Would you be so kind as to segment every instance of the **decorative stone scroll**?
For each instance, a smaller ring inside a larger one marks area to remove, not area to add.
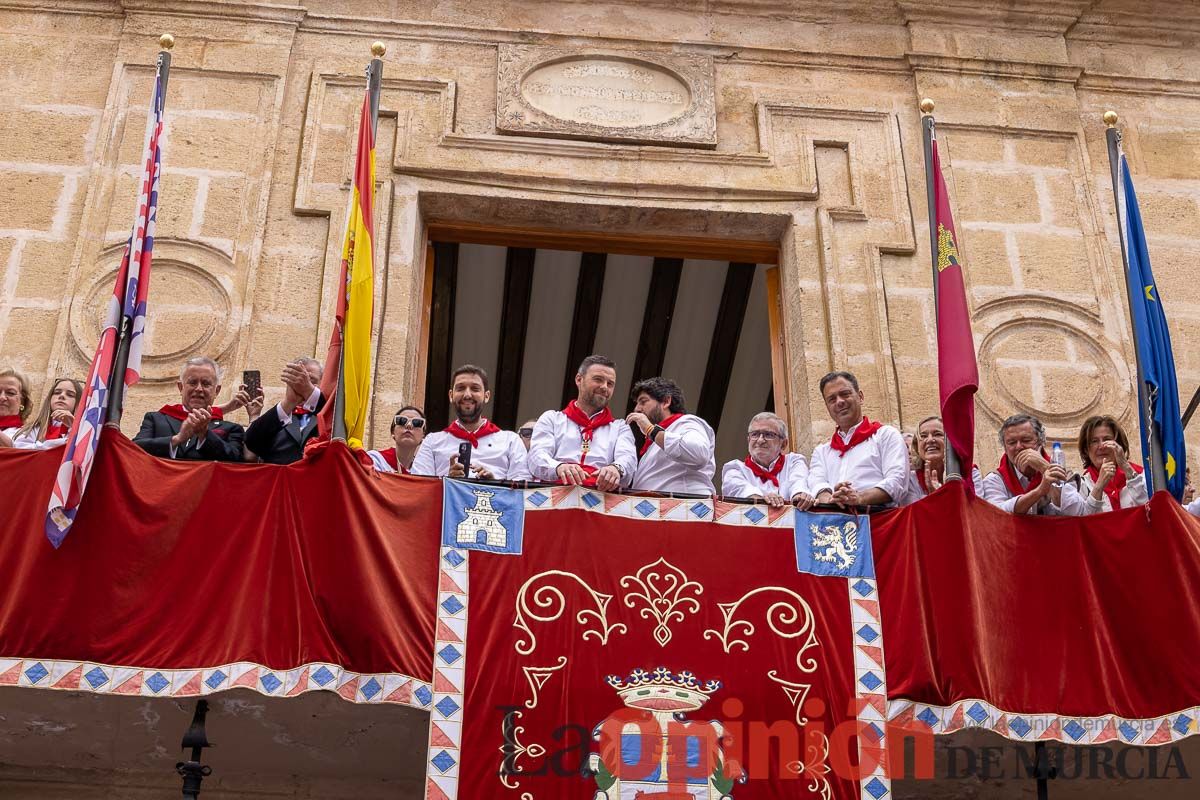
[[[503,44],[499,47],[497,93],[497,128],[502,133],[613,142],[676,145],[712,148],[716,147],[716,119],[713,62],[708,56],[637,51],[600,51]]]

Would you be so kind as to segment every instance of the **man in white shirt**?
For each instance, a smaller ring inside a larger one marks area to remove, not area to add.
[[[443,431],[426,435],[417,452],[412,465],[412,474],[456,478],[467,477],[458,455],[463,442],[471,446],[470,478],[520,481],[529,479],[526,448],[516,433],[503,430],[482,416],[483,408],[491,399],[487,376],[482,368],[468,364],[455,369],[448,397],[457,418]]]
[[[1086,503],[1064,467],[1051,463],[1044,449],[1046,439],[1044,427],[1039,418],[1026,414],[1019,414],[1009,417],[1001,426],[999,438],[1004,450],[998,469],[983,479],[982,492],[985,500],[1010,513],[1070,516],[1081,516],[1087,513]]]
[[[316,416],[326,402],[319,388],[323,372],[323,364],[314,358],[302,357],[294,360],[284,366],[281,376],[285,389],[285,397],[282,401],[253,420],[246,431],[245,448],[262,462],[285,465],[297,462],[302,458],[305,444],[319,433]]]
[[[817,446],[809,463],[808,486],[814,501],[820,504],[836,504],[843,507],[892,506],[902,496],[907,482],[908,452],[902,433],[894,427],[873,422],[862,414],[864,396],[854,375],[843,370],[826,374],[818,383],[827,411],[837,427],[830,441]],[[794,492],[792,499],[804,509],[805,495]]]
[[[761,497],[772,507],[786,506],[793,495],[807,497],[807,505],[812,505],[808,492],[808,463],[802,454],[784,452],[788,443],[788,429],[783,419],[770,412],[762,412],[752,417],[747,431],[748,455],[744,460],[731,460],[724,465],[721,478],[722,494],[727,497],[747,498]]]
[[[710,426],[703,420],[686,412],[683,394],[673,381],[659,376],[638,382],[632,389],[636,410],[627,416],[626,422],[640,431],[644,438],[639,461],[631,487],[634,490],[664,493],[681,493],[711,496],[714,492],[713,477],[715,470],[715,436]]]
[[[529,451],[529,470],[535,480],[593,487],[605,492],[631,485],[637,465],[637,453],[634,438],[626,421],[613,418],[608,406],[616,383],[615,363],[604,356],[590,355],[582,362],[575,377],[579,395],[561,411],[545,411],[535,424]]]

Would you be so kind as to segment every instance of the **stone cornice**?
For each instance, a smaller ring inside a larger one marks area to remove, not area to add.
[[[1065,35],[1069,41],[1092,41],[1121,42],[1166,47],[1186,47],[1200,45],[1200,7],[1193,6],[1191,13],[1181,10],[1183,3],[1167,5],[1158,5],[1133,11],[1111,10],[1095,10],[1082,15],[1078,21]]]
[[[927,0],[895,0],[906,22],[923,22],[947,25],[993,28],[1048,34],[1062,35],[1076,23],[1082,13],[1095,4],[1096,0],[1005,0],[982,3],[969,0],[948,0],[934,3]]]
[[[0,10],[13,10],[30,12],[101,16],[124,16],[124,10],[119,0],[0,0]]]
[[[968,74],[998,77],[1024,78],[1045,81],[1075,84],[1083,72],[1083,67],[1065,64],[1036,62],[1000,61],[921,53],[907,53],[905,57],[909,65],[915,70],[959,74]]]
[[[1150,94],[1179,96],[1195,98],[1200,98],[1200,80],[1143,78],[1088,72],[1084,72],[1077,85],[1080,90],[1138,95]]]
[[[296,26],[305,18],[306,10],[303,6],[256,3],[224,2],[220,0],[121,0],[121,4],[127,13],[137,13],[173,16],[246,20],[248,21]]]

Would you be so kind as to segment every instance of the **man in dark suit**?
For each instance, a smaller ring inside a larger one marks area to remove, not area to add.
[[[219,461],[242,462],[242,449],[245,432],[241,425],[223,420],[221,410],[212,405],[220,391],[220,369],[214,360],[204,357],[197,357],[186,361],[177,384],[182,403],[164,406],[159,411],[146,413],[139,432],[133,440],[151,455],[178,460]]]
[[[321,362],[311,358],[298,358],[284,367],[281,380],[285,387],[285,397],[283,401],[265,412],[250,424],[246,431],[246,448],[265,463],[289,464],[301,460],[306,443],[317,434],[316,415],[324,405],[325,399],[318,387],[323,373]]]

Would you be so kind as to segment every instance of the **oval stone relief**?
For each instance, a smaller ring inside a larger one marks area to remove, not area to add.
[[[525,102],[543,113],[566,122],[616,129],[656,125],[667,122],[683,114],[690,108],[691,94],[687,83],[672,71],[650,62],[613,56],[577,56],[544,63],[530,70],[521,81],[520,92]]]

